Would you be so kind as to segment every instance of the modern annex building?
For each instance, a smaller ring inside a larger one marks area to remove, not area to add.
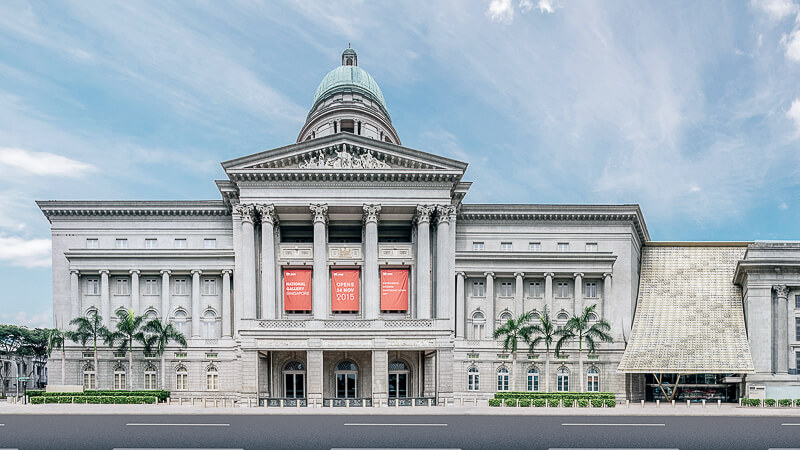
[[[39,206],[52,225],[54,321],[63,328],[72,318],[98,311],[111,328],[116,311],[125,308],[171,322],[188,337],[188,348],[171,347],[164,358],[136,351],[132,368],[125,356],[103,348],[96,368],[90,351],[74,344],[67,349],[66,383],[102,388],[164,388],[185,396],[259,400],[269,405],[286,398],[336,405],[404,399],[402,403],[485,398],[500,390],[593,390],[614,391],[621,398],[653,398],[661,395],[653,374],[682,375],[685,397],[735,399],[751,387],[800,398],[800,245],[789,243],[653,243],[638,205],[520,205],[470,204],[464,200],[472,184],[462,179],[468,164],[403,146],[376,81],[358,65],[356,51],[346,49],[340,66],[328,73],[317,88],[307,120],[294,144],[221,163],[228,179],[216,181],[222,199],[205,201],[41,201]],[[592,303],[597,305],[596,315],[609,321],[614,340],[584,358],[581,375],[576,344],[551,362],[548,378],[543,347],[520,353],[515,364],[491,334],[496,327],[523,312],[549,309],[559,325]],[[48,365],[50,380],[60,380],[60,360]]]

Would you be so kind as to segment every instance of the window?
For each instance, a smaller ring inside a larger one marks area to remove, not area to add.
[[[497,379],[497,391],[509,391],[509,371],[504,366],[498,370]]]
[[[203,294],[206,295],[216,295],[216,279],[212,278],[205,278],[203,281]]]
[[[486,321],[483,312],[477,311],[472,315],[473,335],[473,340],[480,340],[484,338],[484,329]]]
[[[157,239],[145,239],[145,248],[148,249],[153,249],[157,248]]]
[[[175,279],[174,290],[174,294],[179,295],[186,295],[187,293],[187,279],[181,278],[177,278],[179,279]]]
[[[596,322],[598,319],[597,315],[594,313],[590,313],[588,317],[588,320],[591,322]]]
[[[795,298],[795,308],[800,308],[800,295],[796,295]]]
[[[563,243],[563,242],[557,244],[557,251],[562,252],[568,252],[569,250],[569,243]]]
[[[513,316],[510,311],[505,311],[500,314],[499,319],[499,321],[502,325],[510,320],[512,320]]]
[[[585,297],[588,298],[597,298],[597,283],[595,282],[586,282],[585,285]]]
[[[154,366],[150,365],[145,369],[144,376],[144,390],[153,390],[157,389],[156,380],[156,370]]]
[[[129,285],[129,280],[125,278],[117,278],[116,281],[116,294],[119,295],[128,295],[130,294]]]
[[[86,241],[86,248],[89,249],[95,249],[99,248],[99,243],[98,239],[94,238],[87,238]]]
[[[284,385],[284,397],[289,398],[305,398],[305,382],[306,370],[303,363],[299,361],[293,361],[286,364],[283,369]]]
[[[188,370],[184,366],[180,366],[176,371],[176,390],[181,391],[188,390]]]
[[[96,313],[97,315],[97,309],[93,307],[87,310],[86,315],[87,318],[92,318]]]
[[[127,249],[128,247],[128,240],[126,239],[116,239],[115,244],[115,248],[118,249]]]
[[[87,278],[86,283],[86,289],[87,287],[86,294],[89,295],[98,295],[100,294],[99,289],[99,279],[95,278]]]
[[[598,251],[598,247],[597,243],[586,243],[585,251],[588,252],[596,252]]]
[[[206,383],[207,381],[206,389],[209,391],[216,391],[219,389],[218,380],[218,373],[217,369],[213,366],[212,366],[207,369],[206,374]]]
[[[155,278],[149,278],[145,279],[145,295],[158,295],[158,280]]]
[[[184,249],[188,248],[188,244],[187,239],[183,238],[179,238],[174,240],[174,248],[179,249]]]
[[[569,320],[569,315],[565,312],[561,312],[557,314],[555,323],[558,329],[564,328],[562,327],[565,326],[567,321]]]
[[[475,297],[484,297],[485,295],[485,286],[483,281],[474,281],[473,283],[472,296]]]
[[[187,313],[181,309],[176,311],[174,316],[173,325],[176,330],[182,334],[186,335]]]
[[[356,398],[358,393],[357,387],[358,373],[358,368],[354,362],[345,360],[338,363],[335,370],[336,388],[336,398]]]
[[[533,367],[528,370],[527,375],[527,391],[539,391],[539,370]]]
[[[529,244],[529,251],[537,252],[541,251],[541,243],[539,242],[532,242],[530,243]]]
[[[796,368],[799,372],[800,370],[800,352],[796,352]]]
[[[530,282],[529,285],[529,296],[532,297],[542,297],[542,289],[541,282],[536,281],[538,282]]]
[[[500,289],[500,296],[503,297],[510,297],[513,295],[512,288],[512,284],[513,283],[504,281],[505,282],[501,282]]]
[[[355,131],[355,122],[352,120],[341,120],[340,127],[341,125],[341,131],[343,132],[354,133]]]
[[[501,251],[509,251],[509,252],[513,250],[513,247],[511,242],[502,242],[501,245]]]
[[[479,372],[478,368],[473,366],[468,371],[468,391],[479,391]]]
[[[563,298],[565,298],[569,296],[569,287],[567,282],[558,282],[557,285],[556,297]]]
[[[203,321],[204,339],[216,339],[216,316],[214,311],[208,310],[204,313]]]
[[[409,376],[410,372],[408,365],[401,361],[393,361],[388,365],[389,377],[389,398],[404,398],[408,397]]]
[[[595,368],[590,368],[587,372],[587,392],[599,392],[599,371]]]
[[[484,249],[484,243],[482,242],[473,242],[473,251],[483,251]]]
[[[113,385],[115,390],[122,390],[126,389],[126,374],[125,369],[121,366],[117,366],[114,371],[113,378],[114,376],[114,381]]]
[[[204,248],[207,249],[215,249],[216,247],[216,239],[204,239]]]
[[[796,334],[795,339],[796,341],[800,341],[800,317],[796,317],[795,319],[796,325]]]
[[[145,319],[145,323],[150,321],[158,318],[158,315],[156,311],[151,308],[146,311],[144,315]]]
[[[83,371],[83,386],[85,390],[90,389],[96,389],[97,385],[96,384],[96,373],[92,365],[86,365]]]
[[[557,372],[557,392],[569,392],[569,370],[564,367],[560,367]]]

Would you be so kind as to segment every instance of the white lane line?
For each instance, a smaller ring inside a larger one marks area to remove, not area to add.
[[[112,450],[244,450],[241,448],[155,448],[147,447],[149,448],[140,447],[135,448],[115,448]]]
[[[782,426],[800,426],[800,423],[782,423]]]
[[[369,448],[360,447],[358,448],[350,447],[348,448],[332,448],[329,450],[462,450],[459,448],[409,448],[405,447],[401,448],[385,448],[387,447],[373,448],[375,447]]]
[[[447,427],[448,425],[444,423],[344,423],[344,426],[388,426],[411,427]]]
[[[619,426],[628,427],[663,427],[666,425],[663,423],[562,423],[562,426],[608,426],[615,427]]]
[[[550,448],[547,450],[680,450],[677,448],[671,448],[673,449],[665,448],[605,448],[607,447],[599,448]]]
[[[231,424],[215,423],[127,423],[126,426],[176,426],[180,427],[184,426],[191,427],[227,427]]]

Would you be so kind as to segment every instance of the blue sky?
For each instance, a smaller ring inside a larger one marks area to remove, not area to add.
[[[740,1],[621,1],[497,0],[455,1],[181,2],[106,1],[20,2],[0,1],[0,286],[0,321],[39,326],[50,324],[51,284],[48,223],[34,204],[34,199],[219,199],[213,180],[225,177],[218,162],[295,142],[321,77],[340,63],[340,54],[350,41],[359,54],[359,63],[379,82],[404,145],[470,162],[466,178],[474,183],[467,202],[516,203],[640,203],[653,240],[722,240],[799,239],[800,213],[800,0]]]

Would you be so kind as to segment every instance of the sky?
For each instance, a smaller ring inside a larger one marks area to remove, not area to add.
[[[125,200],[220,199],[213,180],[225,178],[219,162],[293,143],[303,124],[317,85],[328,71],[339,65],[341,52],[350,43],[359,54],[359,63],[380,85],[403,145],[470,163],[465,179],[474,182],[466,203],[640,203],[652,240],[800,240],[800,0],[729,1],[431,0],[391,2],[377,1],[96,1],[26,2],[0,1],[0,286],[0,322],[51,326],[51,282],[49,224],[33,201],[53,199]]]

